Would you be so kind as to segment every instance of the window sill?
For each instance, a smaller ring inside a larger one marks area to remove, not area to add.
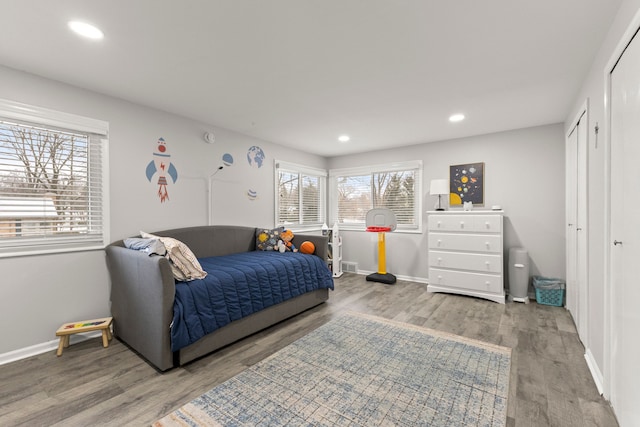
[[[5,259],[9,258],[33,256],[47,255],[64,254],[76,252],[86,252],[93,251],[104,250],[105,246],[103,245],[89,245],[78,247],[68,248],[28,249],[30,250],[0,252],[0,259]]]

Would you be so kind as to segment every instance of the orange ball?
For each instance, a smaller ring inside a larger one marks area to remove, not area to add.
[[[315,250],[315,246],[312,242],[308,241],[304,241],[300,246],[299,250],[301,253],[308,254],[313,254]]]

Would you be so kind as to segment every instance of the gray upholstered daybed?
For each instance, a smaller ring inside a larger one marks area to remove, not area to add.
[[[169,260],[161,256],[150,256],[146,253],[125,248],[123,240],[112,243],[106,249],[107,263],[111,278],[111,310],[114,321],[114,335],[124,342],[159,370],[164,371],[195,359],[324,302],[328,299],[328,289],[318,289],[302,293],[229,323],[177,351],[172,351],[172,341],[171,330],[174,319],[174,300],[176,296],[176,283]],[[198,259],[212,257],[219,259],[226,255],[256,251],[256,228],[239,226],[200,226],[154,232],[155,235],[175,238],[188,246]],[[313,242],[316,249],[314,254],[324,261],[327,257],[328,238],[324,236],[296,234],[292,243],[298,247],[305,240]],[[310,258],[315,255],[303,255]],[[177,286],[186,286],[183,282]]]

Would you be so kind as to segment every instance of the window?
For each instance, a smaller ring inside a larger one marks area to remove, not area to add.
[[[36,107],[0,100],[0,257],[29,254],[103,248],[108,240],[107,226],[108,221],[107,178],[107,140],[108,124],[104,122]]]
[[[421,227],[421,205],[422,161],[413,161],[386,165],[330,170],[332,217],[337,220],[342,229],[364,230],[367,211],[373,208],[385,207],[395,211],[397,222],[397,230],[420,231]]]
[[[319,228],[325,221],[326,179],[326,171],[279,161],[276,161],[275,171],[276,175],[276,224],[298,229]]]

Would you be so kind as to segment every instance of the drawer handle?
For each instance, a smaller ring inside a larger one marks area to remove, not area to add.
[[[440,247],[442,242],[441,239],[438,239],[437,244],[438,247]]]
[[[489,242],[485,242],[486,248],[489,249],[490,249],[490,243]]]
[[[464,228],[464,221],[460,221],[460,228]]]
[[[513,265],[515,266],[513,267],[520,268],[524,268],[524,264],[521,264],[517,263]]]
[[[438,283],[441,283],[442,281],[442,276],[440,275],[438,275]]]
[[[437,223],[437,227],[440,228],[441,226],[441,221],[438,221]]]
[[[490,222],[486,221],[488,222],[485,222],[486,228],[489,229],[490,227]]]
[[[442,258],[440,257],[439,257],[437,259],[439,266],[442,262]]]
[[[488,261],[486,261],[485,264],[487,267],[487,269],[490,269],[490,262]]]

